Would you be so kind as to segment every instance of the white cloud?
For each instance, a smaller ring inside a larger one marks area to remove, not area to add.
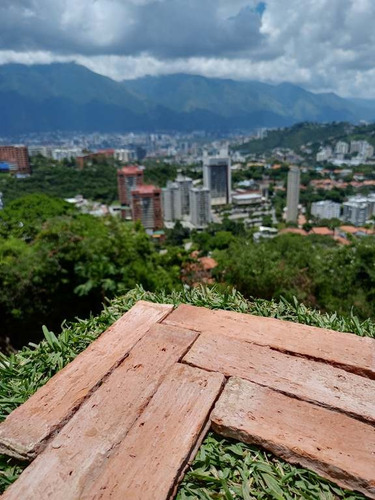
[[[375,67],[374,63],[375,35],[373,24],[375,17],[375,0],[266,0],[266,9],[262,17],[256,11],[258,0],[79,0],[3,0],[0,9],[2,24],[0,35],[0,62],[47,63],[54,61],[75,61],[93,70],[117,79],[134,78],[148,74],[161,74],[177,72],[197,73],[207,76],[260,80],[275,83],[289,81],[317,91],[335,91],[342,95],[375,97]]]

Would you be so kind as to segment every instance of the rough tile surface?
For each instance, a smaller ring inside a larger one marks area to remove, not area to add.
[[[375,428],[345,415],[283,395],[272,390],[238,378],[231,378],[227,384],[213,411],[212,418],[213,429],[223,435],[263,447],[292,463],[297,463],[312,470],[344,487],[360,491],[371,498],[375,498]]]
[[[375,401],[374,355],[375,341],[287,322],[222,311],[215,311],[183,305],[171,314],[172,306],[139,302],[85,351],[25,403],[12,413],[0,427],[0,449],[16,456],[37,457],[5,494],[5,500],[29,500],[122,499],[162,500],[173,497],[186,466],[195,453],[211,422],[210,416],[213,405],[220,395],[214,414],[214,428],[218,433],[264,446],[285,459],[312,469],[346,487],[357,489],[374,499]],[[230,380],[221,396],[225,376],[241,378]]]
[[[297,397],[309,401],[345,412],[358,418],[375,422],[375,381],[320,362],[282,353],[269,348],[233,339],[225,335],[217,334],[216,336],[210,335],[201,335],[183,359],[185,363],[209,370],[221,372],[227,376],[237,376]]]
[[[205,427],[210,412],[224,382],[224,378],[221,374],[208,372],[177,364],[162,384],[147,408],[108,462],[97,480],[84,491],[81,499],[90,500],[106,499],[163,500],[169,498],[174,491],[174,487],[191,456],[196,443]]]
[[[172,310],[173,306],[156,304],[140,301],[128,312],[117,321],[72,362],[59,372],[40,389],[24,404],[11,413],[0,427],[0,453],[4,453],[21,458],[32,458],[38,454],[44,446],[48,437],[68,420],[79,406],[91,393],[106,375],[117,366],[130,350],[146,333],[151,326],[160,321]]]
[[[25,498],[32,500],[42,500],[52,498],[56,500],[73,500],[81,497],[81,490],[88,481],[92,481],[100,471],[111,452],[124,438],[131,427],[140,415],[164,378],[174,365],[184,354],[196,337],[195,333],[166,325],[156,325],[150,329],[149,334],[139,342],[121,364],[80,408],[58,435],[24,472],[14,485],[9,488],[3,497],[7,500]]]
[[[201,333],[210,333],[214,335],[221,333],[233,338],[262,345],[269,346],[280,351],[293,353],[325,361],[342,367],[347,370],[375,379],[375,340],[361,337],[348,333],[343,333],[334,331],[271,318],[265,318],[252,315],[220,310],[213,310],[182,304],[166,318],[167,323],[195,330]]]

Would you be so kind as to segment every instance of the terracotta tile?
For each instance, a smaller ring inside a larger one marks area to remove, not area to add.
[[[375,406],[374,402],[375,388],[375,381],[343,370],[324,363],[282,353],[264,346],[260,346],[237,340],[224,335],[201,335],[186,355],[183,361],[193,366],[222,373],[227,376],[237,376],[291,395],[332,408],[371,422],[375,422]]]
[[[0,426],[0,452],[20,458],[33,458],[43,449],[49,436],[63,425],[72,415],[84,400],[91,394],[106,375],[113,370],[129,351],[145,334],[152,325],[160,321],[167,316],[173,307],[168,305],[153,304],[148,302],[140,301],[128,312],[116,322],[72,362],[59,372],[45,385],[34,394],[28,401],[12,412]]]
[[[222,333],[233,338],[268,346],[281,351],[313,358],[320,359],[349,371],[375,379],[375,340],[354,335],[290,322],[221,310],[212,310],[186,305],[181,305],[165,319],[166,323],[195,330],[200,332],[213,334]]]
[[[37,500],[51,498],[55,500],[65,500],[81,498],[82,490],[88,482],[92,482],[99,473],[113,450],[124,438],[131,427],[147,405],[163,379],[175,364],[183,355],[196,337],[195,333],[163,325],[153,326],[148,335],[139,342],[121,364],[82,406],[60,432],[25,471],[12,487],[8,489],[4,496],[7,500],[24,498]]]
[[[220,374],[207,372],[179,364],[177,364],[160,387],[147,408],[102,470],[98,480],[83,492],[81,499],[92,500],[96,499],[166,500],[174,493],[176,485],[200,438],[212,407],[221,389],[224,379]]]
[[[312,470],[346,488],[357,490],[374,499],[375,495],[375,428],[345,415],[286,396],[270,389],[236,378],[229,380],[212,414],[212,424],[215,431],[225,436],[263,447],[291,463],[295,463]]]

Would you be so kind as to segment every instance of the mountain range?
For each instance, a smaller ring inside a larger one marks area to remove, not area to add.
[[[228,132],[238,130],[252,130],[258,127],[281,127],[304,121],[317,122],[375,120],[375,101],[358,99],[344,99],[333,93],[316,94],[289,83],[274,85],[253,81],[244,82],[183,74],[178,74],[154,77],[147,77],[119,82],[93,72],[85,67],[72,63],[54,63],[56,64],[30,66],[14,64],[0,66],[0,135],[12,135],[34,132],[62,131],[103,132],[140,131],[179,131],[202,130],[220,132]]]

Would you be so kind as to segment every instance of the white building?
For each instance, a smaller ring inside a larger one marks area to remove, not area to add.
[[[231,162],[227,151],[223,151],[217,156],[209,156],[206,152],[203,157],[203,179],[205,188],[209,189],[211,196],[211,201],[212,205],[223,205],[231,203]]]
[[[350,152],[353,153],[358,153],[358,155],[364,159],[368,159],[374,155],[374,148],[366,141],[351,141],[350,148]]]
[[[135,151],[128,149],[116,149],[114,152],[114,158],[118,160],[119,161],[127,163],[136,159],[136,155]]]
[[[287,191],[287,205],[286,222],[297,222],[298,216],[299,193],[300,191],[300,169],[296,166],[291,166],[289,170],[288,176]]]
[[[360,226],[366,223],[368,216],[369,207],[367,201],[365,197],[353,197],[343,204],[343,219],[345,222],[349,222],[356,226]]]
[[[197,228],[203,228],[207,226],[211,221],[211,198],[209,189],[205,188],[192,188],[190,191],[190,219],[192,224]]]
[[[262,200],[262,195],[259,193],[245,193],[243,194],[234,194],[232,197],[232,202],[234,206],[249,206],[261,204],[263,199]]]
[[[327,219],[338,218],[340,217],[341,205],[330,200],[321,201],[312,203],[311,208],[311,214],[315,217],[322,219]]]
[[[335,152],[335,154],[344,155],[348,154],[349,152],[349,144],[343,141],[340,141],[336,143]]]
[[[166,222],[181,220],[186,216],[189,216],[190,212],[190,191],[193,186],[193,182],[191,178],[185,177],[179,174],[174,182],[168,182],[166,188],[162,188],[163,217]]]
[[[375,193],[371,193],[367,196],[363,196],[359,195],[351,197],[343,205],[343,220],[351,223],[357,226],[365,224],[367,220],[368,220],[375,215]]]
[[[177,183],[173,182],[168,182],[167,187],[162,189],[162,195],[163,217],[164,221],[169,222],[183,219],[182,218],[182,201],[181,192]]]
[[[45,157],[50,158],[52,157],[52,149],[51,147],[41,146],[28,146],[28,152],[30,157],[35,157],[33,156],[41,155]]]
[[[82,150],[78,148],[57,148],[52,150],[52,158],[55,160],[71,159],[76,158],[81,155],[82,155]]]
[[[318,152],[316,156],[316,160],[319,162],[321,162],[329,160],[332,156],[332,148],[328,146],[328,147],[323,148]]]
[[[179,173],[174,182],[177,184],[180,192],[181,202],[181,215],[189,215],[190,211],[190,191],[193,186],[193,180],[180,174]]]

